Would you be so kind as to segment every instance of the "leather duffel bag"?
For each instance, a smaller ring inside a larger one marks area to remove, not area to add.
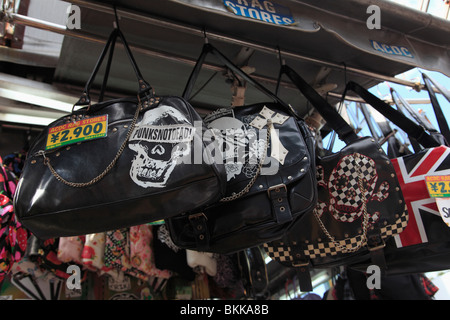
[[[24,226],[39,238],[48,238],[86,234],[107,231],[142,224],[198,209],[215,202],[224,196],[226,179],[224,165],[208,160],[209,154],[202,140],[206,129],[200,116],[186,100],[177,96],[155,96],[152,88],[143,78],[121,31],[117,27],[110,36],[79,101],[74,105],[85,106],[53,122],[35,139],[30,148],[14,199],[14,206],[17,216]],[[137,96],[111,100],[92,104],[89,94],[91,85],[110,46],[109,67],[113,51],[118,36],[122,42],[136,74],[139,86]],[[203,161],[194,161],[194,152],[201,152]]]

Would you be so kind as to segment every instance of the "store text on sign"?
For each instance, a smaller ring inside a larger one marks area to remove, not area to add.
[[[251,18],[278,25],[291,25],[295,23],[295,21],[292,16],[289,8],[269,1],[247,0],[224,0],[224,4],[228,10],[232,12],[236,15],[244,17]]]
[[[372,47],[376,50],[383,53],[393,55],[406,57],[410,58],[414,58],[410,51],[407,47],[394,45],[389,45],[372,40],[370,40]]]

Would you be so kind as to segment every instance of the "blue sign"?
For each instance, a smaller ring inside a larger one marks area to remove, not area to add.
[[[371,43],[373,48],[378,51],[383,53],[388,54],[407,57],[411,58],[415,58],[414,57],[411,53],[408,48],[403,46],[389,45],[385,44],[372,40],[370,40]]]
[[[227,9],[232,12],[236,15],[255,19],[269,23],[280,25],[290,25],[295,24],[295,20],[292,16],[289,8],[269,1],[255,0],[224,0],[223,2]]]

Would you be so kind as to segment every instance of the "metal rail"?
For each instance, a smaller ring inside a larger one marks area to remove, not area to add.
[[[258,50],[295,59],[314,63],[336,69],[344,70],[348,73],[364,76],[382,81],[386,81],[414,88],[416,90],[421,90],[425,87],[421,84],[401,79],[339,64],[315,58],[309,57],[284,50],[280,50],[256,43],[242,40],[232,37],[208,31],[207,38],[249,47]],[[107,38],[77,30],[70,30],[63,26],[15,13],[3,12],[2,20],[27,26],[45,30],[72,37],[97,42],[104,43]],[[133,12],[125,9],[117,8],[117,13],[119,16],[146,23],[155,25],[201,37],[205,37],[205,31],[197,28],[170,21]],[[133,45],[134,50],[152,56],[189,64],[190,65],[195,65],[195,60],[165,52],[140,47]],[[75,0],[71,3],[107,13],[114,14],[114,9],[106,5],[95,4],[82,0]],[[222,70],[221,67],[210,64],[205,64],[204,67],[214,71]],[[259,80],[270,82],[276,82],[275,79],[260,77]]]

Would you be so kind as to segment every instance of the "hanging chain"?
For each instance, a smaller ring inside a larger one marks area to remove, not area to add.
[[[140,100],[138,96],[139,102],[133,119],[130,126],[125,139],[114,158],[101,174],[89,181],[80,183],[78,182],[71,182],[66,180],[58,174],[50,163],[50,159],[46,156],[44,151],[39,152],[44,158],[44,165],[46,165],[57,180],[71,187],[79,188],[88,186],[92,185],[96,183],[106,176],[109,172],[112,169],[123,152],[130,137],[135,127],[140,110],[141,112],[142,105]]]
[[[314,210],[314,215],[323,231],[333,244],[344,253],[350,253],[358,251],[367,240],[367,232],[369,221],[369,215],[367,209],[365,191],[363,183],[363,176],[359,162],[361,160],[359,152],[352,154],[357,161],[355,166],[358,172],[359,189],[361,193],[363,214],[364,216],[362,227],[363,227],[362,235],[361,239],[356,247],[348,248],[342,245],[338,242],[335,239],[329,232],[321,220],[316,210]]]
[[[257,171],[255,174],[246,186],[238,193],[233,193],[231,196],[225,197],[219,200],[221,202],[226,202],[233,201],[241,197],[250,191],[251,188],[260,174],[263,165],[265,160],[269,144],[270,138],[270,131],[273,125],[271,120],[269,118],[267,121],[267,131],[265,148],[264,153],[261,158],[258,166]]]

